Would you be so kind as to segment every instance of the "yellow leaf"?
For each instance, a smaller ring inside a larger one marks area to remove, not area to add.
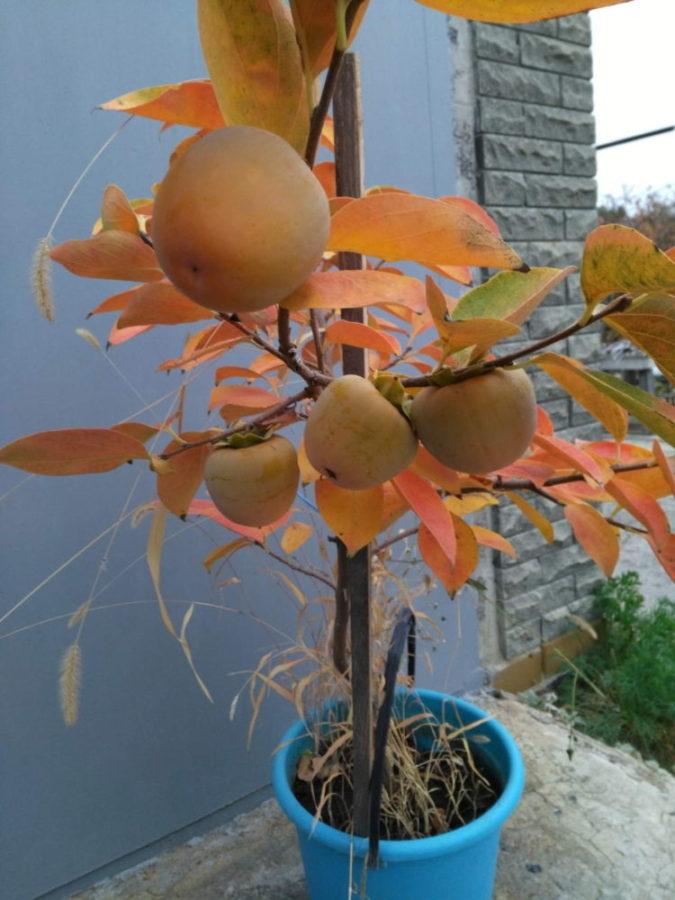
[[[498,501],[494,496],[488,493],[477,492],[473,493],[468,493],[459,497],[448,497],[444,498],[443,503],[450,512],[458,516],[465,516],[491,505],[497,505]]]
[[[635,302],[626,311],[604,318],[607,324],[642,350],[653,360],[671,383],[675,383],[675,296],[664,294],[652,294]]]
[[[420,4],[450,15],[454,15],[473,20],[497,23],[527,23],[552,18],[571,15],[576,13],[626,2],[626,0],[417,0]]]
[[[294,584],[283,572],[275,571],[275,575],[281,580],[297,600],[300,606],[304,608],[307,604],[307,599],[304,594],[297,585]]]
[[[583,376],[584,366],[575,360],[555,353],[547,352],[532,360],[572,396],[578,403],[603,424],[616,441],[621,441],[625,438],[628,427],[628,416],[626,410],[601,391]]]
[[[321,474],[311,465],[307,456],[303,437],[297,449],[298,459],[298,465],[300,470],[301,484],[307,484],[316,482],[321,478]]]
[[[531,269],[527,272],[501,272],[469,291],[460,299],[453,314],[453,319],[464,320],[487,317],[506,321],[518,325],[523,324],[551,291],[564,281],[566,277],[576,270],[571,266],[563,269],[540,267]]]
[[[634,229],[615,224],[599,226],[589,234],[585,242],[581,274],[581,284],[589,309],[612,293],[641,294],[652,291],[675,291],[675,263],[650,240]]]
[[[534,507],[516,493],[506,491],[506,495],[528,520],[533,525],[537,528],[544,537],[548,543],[553,543],[555,539],[554,530],[552,524]]]
[[[178,639],[176,632],[161,591],[160,581],[161,559],[164,538],[166,518],[166,510],[161,503],[158,503],[154,511],[149,533],[146,555],[147,563],[155,591],[163,623],[168,631],[174,638]]]
[[[317,506],[328,526],[346,546],[348,553],[352,555],[371,541],[379,531],[383,516],[383,490],[381,485],[367,490],[349,490],[341,488],[329,481],[322,479],[316,483],[315,489]]]
[[[285,553],[291,554],[304,545],[312,535],[314,530],[312,526],[308,524],[300,522],[294,522],[289,525],[285,531],[280,541],[281,546]]]
[[[281,0],[249,0],[245,4],[239,0],[198,0],[199,33],[204,56],[223,117],[229,125],[246,125],[255,126],[277,134],[288,141],[299,153],[303,153],[309,128],[309,114],[301,56],[289,10]]]
[[[241,548],[248,546],[254,546],[254,542],[246,538],[238,538],[213,550],[203,559],[203,564],[209,573],[217,561],[227,559]]]

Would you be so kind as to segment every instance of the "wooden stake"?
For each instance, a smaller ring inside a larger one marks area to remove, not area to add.
[[[371,553],[369,545],[350,558],[342,546],[338,555],[338,582],[349,605],[351,648],[351,679],[353,710],[353,814],[355,835],[367,836],[369,829],[370,782],[373,738],[371,698],[370,594],[371,588]],[[354,54],[348,52],[343,60],[333,102],[337,194],[341,196],[360,197],[362,192],[363,165],[361,104],[358,61]],[[343,345],[343,373],[367,376],[367,357],[363,349]],[[341,269],[364,269],[364,260],[358,253],[340,253],[339,264]],[[364,322],[365,309],[342,309],[341,318],[351,321]]]

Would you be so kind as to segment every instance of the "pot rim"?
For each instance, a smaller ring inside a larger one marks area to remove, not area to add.
[[[514,739],[503,725],[494,719],[489,719],[482,727],[489,732],[490,739],[504,746],[508,761],[508,771],[501,795],[494,805],[471,823],[440,835],[404,840],[380,840],[379,855],[382,861],[399,861],[416,860],[444,855],[461,850],[486,838],[499,830],[518,804],[524,788],[525,771],[521,753]],[[296,740],[307,734],[306,724],[301,720],[296,720],[286,732],[274,756],[272,781],[277,799],[282,809],[304,837],[314,840],[341,854],[365,857],[368,851],[368,838],[356,837],[320,822],[315,823],[314,818],[295,797],[286,775],[286,762]],[[452,702],[461,715],[474,721],[487,715],[484,711],[463,699],[439,692],[423,689],[416,689],[409,693],[423,701]]]

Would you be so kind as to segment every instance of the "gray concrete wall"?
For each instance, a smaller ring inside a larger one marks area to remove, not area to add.
[[[88,597],[107,545],[103,539],[55,576],[0,627],[0,896],[5,900],[24,900],[89,878],[87,874],[126,867],[166,842],[203,830],[260,798],[267,785],[270,754],[293,711],[273,700],[268,705],[250,751],[244,746],[249,709],[243,699],[234,723],[227,718],[230,701],[256,659],[284,639],[245,617],[198,606],[189,633],[196,662],[215,697],[213,707],[204,700],[177,646],[161,626],[143,556],[148,520],[134,530],[123,523],[113,543],[99,587],[111,586],[99,597],[82,634],[83,684],[80,723],[70,730],[62,724],[56,689],[60,657],[74,636],[66,627],[67,616]],[[73,333],[85,323],[104,341],[111,319],[83,320],[87,311],[125,284],[84,281],[58,269],[53,273],[58,321],[52,326],[36,314],[27,283],[32,251],[80,170],[123,119],[117,114],[92,111],[98,103],[140,86],[203,76],[192,6],[182,0],[117,0],[112,4],[79,0],[16,0],[0,3],[0,80],[4,121],[0,143],[2,242],[2,443],[34,431],[72,426],[107,426],[132,414],[142,403],[102,356]],[[368,182],[394,182],[425,194],[455,193],[448,45],[444,18],[407,0],[375,0],[362,39]],[[2,548],[0,617],[115,520],[129,497],[131,507],[152,498],[152,476],[144,471],[132,495],[138,465],[96,477],[26,480],[17,470],[0,469]],[[190,528],[171,522],[163,569],[165,591],[177,620],[189,602],[223,604],[254,612],[283,632],[292,633],[296,610],[255,552],[235,557],[223,576],[239,575],[242,585],[221,589],[200,567],[205,553],[231,536],[202,523]],[[164,171],[169,151],[182,133],[177,128],[160,135],[157,123],[133,121],[92,170],[61,221],[55,239],[87,236],[107,182],[117,182],[132,196],[143,196]],[[451,606],[440,591],[429,597],[428,608],[438,616],[445,638],[433,675],[421,672],[423,683],[458,689],[479,679],[476,616],[471,596]],[[161,360],[178,352],[186,329],[160,328],[112,351],[110,357],[148,402],[177,387],[179,377],[151,374]],[[201,411],[211,380],[209,368],[189,388],[189,428],[205,425]],[[156,422],[168,409],[165,401],[142,418]]]
[[[561,266],[580,264],[584,236],[596,225],[596,199],[591,34],[588,15],[580,15],[518,27],[452,22],[459,57],[469,61],[459,73],[461,85],[473,99],[464,105],[464,182],[496,219],[504,237],[530,265]],[[492,527],[511,540],[519,554],[517,560],[494,554],[494,602],[484,638],[484,659],[494,664],[527,651],[572,627],[567,613],[587,614],[592,603],[591,588],[603,576],[573,539],[560,507],[537,498],[533,502],[555,525],[556,542],[549,546],[510,503],[492,510]],[[530,319],[521,341],[501,344],[504,353],[556,331],[578,318],[584,306],[577,273],[550,295]],[[550,416],[558,434],[567,439],[596,437],[602,428],[544,373],[533,373],[539,402]],[[599,324],[555,347],[560,351],[583,361],[591,361],[600,344]],[[497,629],[498,647],[489,638]]]

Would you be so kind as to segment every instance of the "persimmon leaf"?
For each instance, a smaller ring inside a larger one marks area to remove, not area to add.
[[[444,505],[436,490],[423,478],[408,469],[395,477],[393,483],[404,499],[426,527],[451,565],[455,565],[457,558],[457,543],[452,516]]]
[[[281,402],[281,398],[274,394],[261,388],[239,385],[228,385],[214,388],[211,393],[209,403],[209,411],[219,407],[222,417],[229,421],[243,415],[248,415],[274,406]]]
[[[583,375],[584,366],[575,360],[555,353],[545,353],[531,360],[537,365],[570,394],[578,403],[603,424],[616,441],[622,441],[626,436],[628,425],[627,411],[619,404],[612,400]]]
[[[315,485],[316,502],[321,515],[328,526],[345,545],[350,556],[369,543],[376,535],[380,529],[383,511],[383,490],[381,484],[374,488],[363,490],[350,490],[339,487],[332,482],[322,478]]]
[[[35,433],[18,439],[0,448],[0,463],[36,474],[56,476],[99,473],[112,470],[132,459],[148,459],[148,454],[142,443],[134,437],[117,430],[95,428],[91,429],[68,429]]]
[[[421,524],[418,533],[418,544],[422,557],[435,576],[450,594],[453,594],[465,584],[477,566],[479,557],[477,540],[472,528],[461,519],[455,516],[451,516],[453,531],[456,541],[456,559],[454,563],[449,560],[446,554],[441,548],[435,536],[425,524]]]
[[[479,21],[510,24],[535,22],[540,20],[570,15],[592,9],[599,8],[626,2],[626,0],[417,0],[420,4],[447,14]]]
[[[125,193],[116,184],[111,184],[106,187],[103,196],[101,210],[101,225],[104,230],[120,230],[135,234],[139,231],[138,219]]]
[[[285,553],[291,554],[302,547],[311,537],[314,531],[313,526],[309,524],[301,522],[292,522],[286,529],[280,540],[281,547]]]
[[[336,42],[337,0],[291,0],[291,7],[297,31],[301,41],[305,46],[308,71],[310,76],[315,76],[328,67]],[[365,0],[359,8],[349,34],[349,44],[354,40],[367,9],[369,0]]]
[[[180,517],[186,516],[190,505],[202,481],[205,463],[211,448],[206,444],[201,446],[183,450],[167,459],[168,467],[166,471],[157,474],[157,493],[164,506],[171,512]],[[212,432],[187,432],[180,435],[183,440],[189,442],[198,441],[210,436]],[[182,445],[177,441],[171,441],[164,449],[163,453],[169,453],[179,449]]]
[[[388,304],[405,307],[420,313],[424,307],[424,288],[420,281],[412,277],[384,272],[364,270],[344,271],[319,273],[312,275],[295,291],[280,304],[291,311],[313,308],[326,309],[354,308],[379,304]]]
[[[581,284],[589,309],[612,293],[638,294],[663,290],[675,292],[675,262],[664,253],[649,239],[634,229],[616,224],[608,224],[599,227],[590,232],[585,242],[581,272]]]
[[[225,123],[219,109],[211,81],[201,80],[159,85],[139,89],[113,99],[102,104],[100,109],[120,111],[170,124],[212,130],[222,127]]]
[[[667,294],[651,294],[635,302],[624,312],[605,317],[605,323],[646,353],[657,365],[665,376],[671,383],[675,383],[675,296]]]
[[[553,543],[555,539],[554,530],[552,524],[533,506],[518,494],[514,492],[506,492],[506,495],[528,520],[533,525],[538,529],[548,543]]]
[[[573,266],[563,269],[539,267],[530,269],[528,273],[516,272],[500,272],[484,283],[467,292],[460,300],[453,313],[453,319],[461,320],[482,317],[504,320],[520,326],[541,303],[549,293],[562,283],[567,276],[576,270]]]
[[[53,248],[50,254],[51,258],[76,275],[93,278],[148,282],[158,281],[164,277],[154,252],[140,237],[125,231],[104,231],[84,240],[69,240]]]
[[[364,324],[343,320],[331,323],[326,329],[324,335],[326,341],[330,343],[336,343],[373,350],[387,356],[400,353],[400,346],[395,338]]]
[[[352,251],[390,261],[407,260],[421,263],[484,266],[517,270],[524,264],[518,254],[475,218],[463,210],[440,200],[394,191],[385,193],[373,194],[338,204],[332,203],[331,208],[336,210],[332,217],[328,249],[336,251]]]
[[[189,323],[213,318],[213,313],[184,296],[170,283],[162,281],[143,285],[137,289],[126,292],[129,298],[117,323],[118,329],[141,325],[169,325]]]
[[[606,577],[611,577],[619,558],[619,538],[616,530],[602,515],[596,508],[581,502],[565,506],[565,516],[570,524],[577,541],[602,570]]]
[[[286,140],[300,153],[304,150],[309,127],[309,114],[301,56],[289,10],[282,0],[250,0],[244,4],[239,0],[198,0],[199,32],[203,53],[223,117],[229,125],[246,125],[255,126],[277,134]]]

